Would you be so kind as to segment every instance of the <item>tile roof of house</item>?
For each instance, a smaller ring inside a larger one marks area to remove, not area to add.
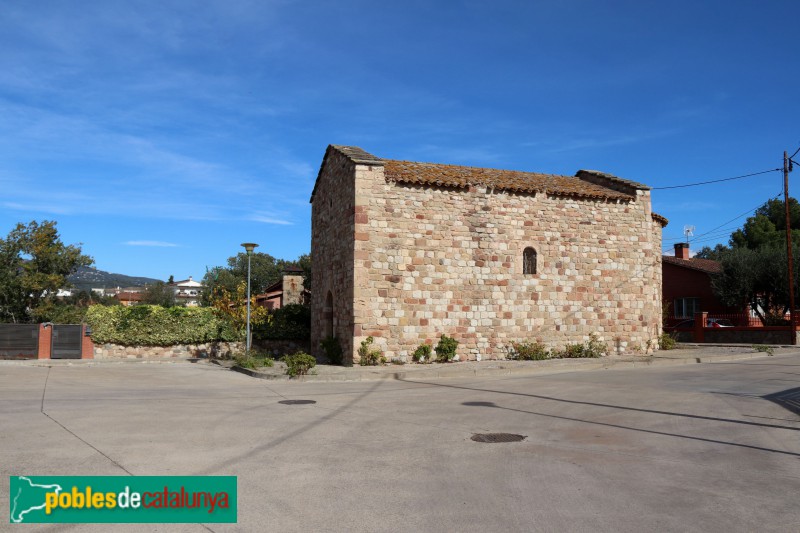
[[[125,301],[144,301],[144,294],[137,292],[120,292],[113,296],[118,300]]]
[[[329,145],[320,168],[320,175],[332,150],[340,153],[356,164],[364,164],[374,166],[383,166],[386,180],[392,182],[465,188],[472,186],[485,186],[492,189],[526,193],[543,193],[553,195],[597,199],[629,201],[635,199],[635,190],[648,190],[648,186],[597,171],[581,170],[574,176],[568,176],[508,170],[394,160],[379,158],[357,147],[334,145]],[[311,198],[312,203],[316,189],[316,183]]]
[[[713,260],[696,258],[682,259],[672,256],[663,255],[661,260],[666,263],[712,274],[719,273],[722,271],[721,263]]]

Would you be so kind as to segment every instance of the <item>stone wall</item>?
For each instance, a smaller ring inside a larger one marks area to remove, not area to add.
[[[587,340],[593,332],[619,352],[643,349],[661,333],[661,226],[651,218],[649,191],[636,191],[636,201],[624,202],[557,197],[544,194],[516,194],[477,188],[466,190],[388,183],[382,178],[382,167],[358,168],[355,176],[362,215],[355,220],[355,275],[354,344],[371,335],[387,357],[407,357],[421,343],[435,344],[442,333],[458,339],[460,359],[503,358],[511,341],[539,340],[552,348]],[[523,249],[533,247],[537,253],[537,274],[523,276]]]
[[[312,248],[314,260],[312,264],[314,285],[311,295],[311,353],[319,358],[325,357],[319,345],[321,340],[331,335],[339,338],[345,353],[353,353],[353,299],[354,223],[356,218],[354,172],[355,164],[335,150],[328,150],[315,190],[315,199],[312,203]]]
[[[300,304],[304,303],[303,300],[304,280],[302,275],[283,275],[282,282],[283,291],[281,305],[282,306],[293,304]]]
[[[243,353],[245,349],[243,342],[222,342],[194,345],[179,345],[162,347],[148,346],[126,346],[111,344],[94,345],[94,357],[98,359],[138,359],[161,358],[228,357],[236,353]],[[253,350],[265,351],[280,356],[301,351],[309,353],[309,340],[262,340],[253,342]]]
[[[136,359],[159,358],[228,357],[233,353],[244,351],[244,342],[220,342],[191,345],[179,345],[163,347],[153,346],[127,346],[111,344],[94,344],[94,359]]]

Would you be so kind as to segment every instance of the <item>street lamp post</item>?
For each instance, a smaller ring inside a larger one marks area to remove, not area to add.
[[[257,243],[243,243],[241,244],[245,249],[247,254],[248,262],[247,289],[247,306],[246,329],[246,354],[248,357],[251,346],[251,333],[250,320],[251,314],[250,309],[251,301],[250,303],[251,281],[251,256],[255,248],[259,246]]]

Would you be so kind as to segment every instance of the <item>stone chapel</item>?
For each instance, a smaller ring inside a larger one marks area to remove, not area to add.
[[[324,358],[319,341],[330,335],[340,339],[346,363],[358,362],[358,344],[370,335],[387,358],[408,358],[420,343],[436,344],[442,333],[459,340],[458,359],[503,359],[511,342],[539,340],[552,348],[585,341],[594,333],[616,353],[654,349],[661,332],[661,231],[667,220],[651,211],[650,187],[598,171],[582,170],[571,176],[383,159],[356,147],[331,145],[327,147],[311,197],[313,274],[311,344],[313,355]]]

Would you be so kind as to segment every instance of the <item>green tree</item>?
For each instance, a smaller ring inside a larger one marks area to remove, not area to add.
[[[58,289],[69,286],[67,276],[75,272],[78,267],[93,265],[93,258],[83,254],[79,245],[64,245],[58,234],[55,221],[44,221],[40,223],[33,221],[27,224],[18,224],[4,239],[0,239],[0,321],[9,322],[29,322],[35,319],[34,310],[45,303],[54,300]]]
[[[705,246],[696,253],[694,257],[701,259],[708,259],[712,260],[721,261],[723,257],[726,253],[730,251],[730,248],[722,244],[717,244],[713,249],[708,246]]]
[[[167,308],[175,306],[176,302],[175,292],[172,287],[161,281],[158,281],[152,284],[147,285],[143,294],[143,298],[142,303],[150,305],[158,305]]]
[[[229,292],[226,288],[219,286],[215,288],[212,297],[212,305],[215,313],[219,318],[228,322],[235,331],[244,334],[246,333],[247,313],[246,283],[241,281],[233,292]],[[250,304],[250,318],[251,328],[255,328],[272,321],[267,308],[256,305],[255,295],[251,293]]]
[[[251,257],[251,295],[263,293],[265,289],[280,279],[284,270],[290,267],[298,267],[303,269],[306,278],[306,282],[310,281],[311,261],[309,254],[302,255],[296,260],[277,259],[268,254],[255,252]],[[247,271],[248,267],[247,254],[243,252],[229,258],[227,262],[227,267],[216,267],[207,271],[203,279],[204,291],[200,302],[205,306],[213,306],[213,296],[216,288],[224,289],[229,293],[235,293],[240,283],[247,281]]]
[[[789,308],[789,296],[786,265],[787,257],[785,248],[769,246],[763,246],[755,250],[742,247],[733,249],[722,257],[722,272],[712,277],[712,288],[721,302],[728,306],[737,307],[748,305],[754,310],[764,325],[775,325],[785,323],[784,317]],[[798,276],[800,269],[795,263],[794,276],[796,302],[798,297]],[[800,247],[795,247],[793,252],[796,256],[800,251]]]
[[[785,204],[783,200],[773,199],[767,202],[756,210],[753,216],[749,217],[741,229],[737,230],[731,235],[730,242],[731,247],[757,249],[763,246],[778,246],[786,242],[786,227]],[[800,238],[800,205],[796,199],[789,198],[790,223],[792,228],[792,236],[794,243]]]
[[[93,305],[101,305],[105,306],[120,305],[119,301],[109,296],[101,296],[90,290],[82,290],[77,293],[61,299],[47,299],[39,304],[36,308],[31,311],[34,321],[41,323],[48,322],[59,324],[78,324],[83,323],[89,307]]]
[[[295,262],[297,266],[303,269],[304,284],[304,288],[311,291],[312,283],[312,260],[310,254],[302,254]]]

